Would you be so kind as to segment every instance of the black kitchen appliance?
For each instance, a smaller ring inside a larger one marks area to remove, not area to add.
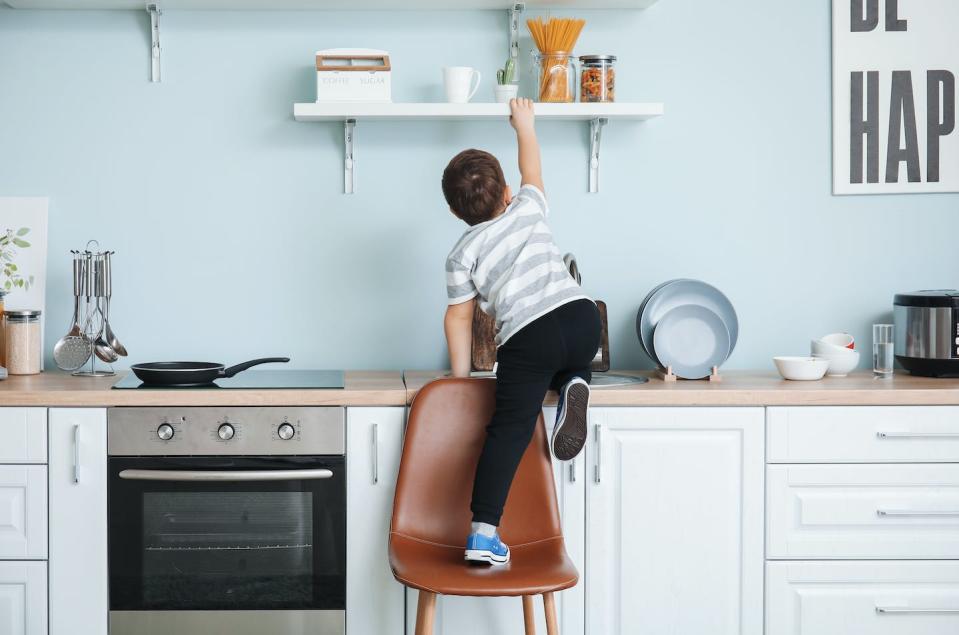
[[[282,633],[286,635],[343,635],[345,631],[346,534],[345,411],[339,407],[167,407],[158,408],[111,408],[108,412],[108,532],[111,635],[207,635],[211,632],[229,632],[239,635]]]
[[[896,294],[894,300],[895,341],[894,346],[896,360],[911,374],[936,377],[959,377],[959,289],[927,290]]]

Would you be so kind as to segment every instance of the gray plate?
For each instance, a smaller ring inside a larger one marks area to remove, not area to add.
[[[714,366],[720,366],[728,356],[730,349],[730,335],[722,319],[713,311],[705,307],[693,304],[677,306],[667,312],[657,324],[654,333],[654,348],[664,369],[669,366],[677,377],[688,379],[700,379],[708,376]]]
[[[655,360],[652,350],[647,347],[646,343],[643,339],[641,332],[641,322],[643,313],[646,306],[651,297],[664,286],[682,279],[671,279],[656,286],[651,290],[643,300],[637,313],[636,322],[636,331],[642,347],[644,351],[651,359]]]
[[[718,289],[702,281],[690,279],[677,279],[665,283],[653,292],[638,316],[638,329],[641,341],[653,360],[662,366],[661,360],[657,356],[654,343],[654,331],[658,323],[668,311],[678,306],[690,304],[703,306],[711,310],[721,318],[728,332],[730,342],[728,354],[732,354],[738,339],[738,317],[729,299]]]

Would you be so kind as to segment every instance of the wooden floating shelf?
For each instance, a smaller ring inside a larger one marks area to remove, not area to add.
[[[355,193],[354,164],[355,128],[358,121],[504,121],[509,118],[509,105],[499,103],[478,103],[454,104],[442,102],[434,103],[377,103],[348,102],[344,103],[295,103],[293,110],[294,120],[302,122],[342,122],[344,126],[344,192],[350,194]],[[537,121],[575,121],[588,123],[590,135],[588,169],[588,192],[599,192],[599,154],[602,129],[610,120],[629,121],[642,121],[663,115],[664,107],[662,103],[536,103],[534,107]]]
[[[405,0],[401,3],[394,0],[159,0],[159,4],[163,10],[401,10],[500,10],[509,8],[516,3],[503,0]],[[7,5],[19,9],[72,9],[95,10],[144,10],[145,0],[3,0]],[[644,9],[654,4],[657,0],[527,0],[523,3],[530,9],[612,9],[627,10]]]
[[[440,103],[296,103],[293,112],[295,121],[307,122],[344,121],[348,119],[361,120],[502,120],[509,117],[509,105],[497,103],[472,103],[462,104]],[[664,109],[663,103],[536,103],[534,107],[537,120],[562,120],[585,121],[600,118],[611,120],[644,120],[663,115]]]

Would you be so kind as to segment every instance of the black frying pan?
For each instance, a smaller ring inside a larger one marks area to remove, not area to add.
[[[290,358],[282,357],[255,359],[226,368],[223,364],[204,362],[165,362],[145,363],[132,365],[131,369],[138,378],[145,383],[157,386],[194,386],[210,384],[220,378],[228,378],[257,365],[268,363],[282,363],[289,362]]]

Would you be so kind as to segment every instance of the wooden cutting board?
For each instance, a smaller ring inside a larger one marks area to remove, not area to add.
[[[493,318],[481,310],[478,302],[475,303],[472,327],[472,371],[492,372],[496,361],[495,324]],[[595,301],[601,317],[601,339],[600,346],[590,368],[595,372],[605,372],[609,370],[610,364],[607,311],[605,303],[601,301]]]

